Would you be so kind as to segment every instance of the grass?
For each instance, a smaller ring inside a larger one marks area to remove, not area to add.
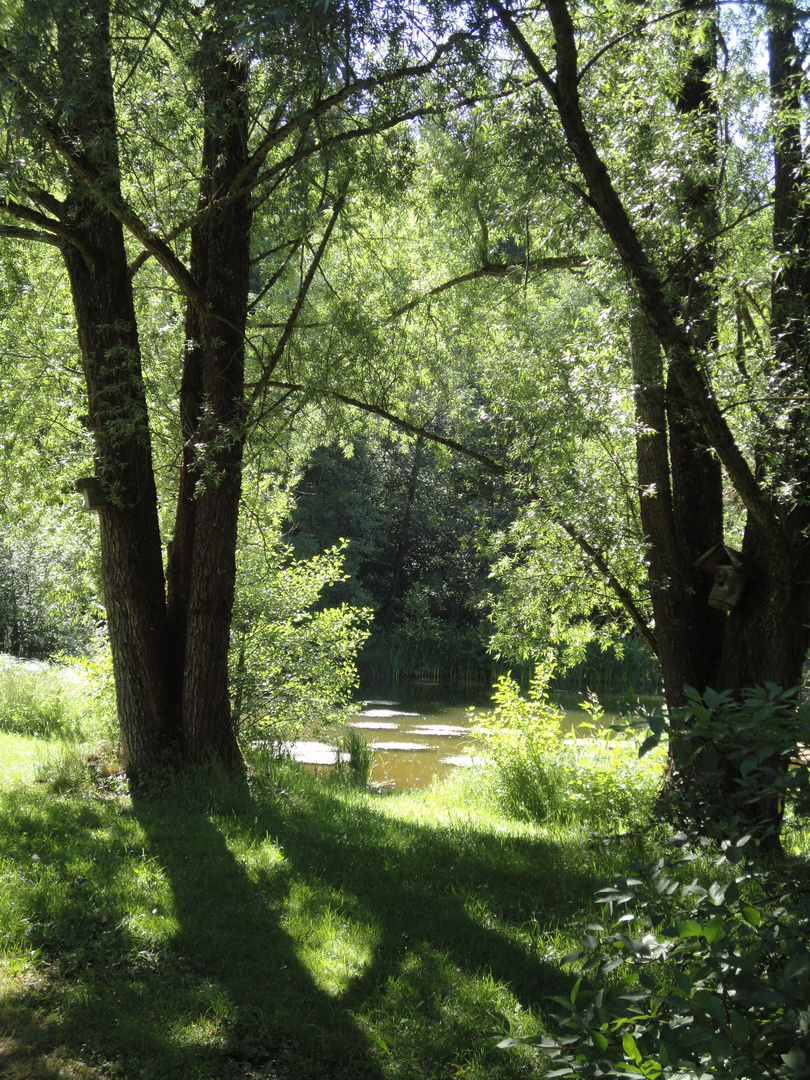
[[[75,747],[52,755],[50,775],[32,747],[32,766],[4,776],[0,796],[0,916],[0,1070],[5,1078],[76,1076],[142,1078],[261,1076],[291,1078],[514,1078],[540,1075],[540,1062],[530,1051],[506,1054],[495,1050],[493,1033],[527,1034],[537,1030],[548,995],[569,992],[573,979],[558,963],[572,941],[569,929],[613,868],[613,857],[574,829],[556,836],[500,815],[467,777],[440,788],[383,796],[309,775],[292,765],[280,765],[245,794],[214,778],[194,784],[179,782],[150,801],[136,802]]]
[[[111,748],[93,751],[86,743],[0,734],[0,1057],[3,1079],[174,1080],[264,1076],[281,1080],[514,1080],[543,1075],[543,1060],[526,1047],[507,1052],[494,1049],[499,1037],[532,1035],[542,1029],[550,995],[569,995],[576,976],[560,960],[575,945],[581,925],[594,919],[593,892],[627,867],[653,841],[616,819],[613,840],[573,820],[540,825],[504,816],[478,775],[465,773],[425,790],[383,794],[307,773],[293,763],[252,760],[250,790],[235,789],[216,775],[177,780],[148,800],[133,800],[115,769]]]

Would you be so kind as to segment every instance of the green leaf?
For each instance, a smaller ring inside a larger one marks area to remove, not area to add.
[[[678,1067],[679,1059],[675,1049],[671,1044],[666,1042],[662,1039],[659,1043],[659,1059],[662,1065],[675,1069]]]
[[[643,757],[649,752],[657,747],[660,743],[660,737],[654,734],[646,738],[639,747],[638,754],[639,758]]]
[[[608,1047],[608,1040],[602,1032],[593,1030],[590,1033],[592,1041],[597,1048],[602,1051],[606,1051]]]
[[[721,695],[716,691],[711,688],[707,688],[703,695],[703,700],[708,707],[713,711],[717,709],[721,703]]]
[[[574,986],[571,991],[570,998],[571,1005],[575,1005],[581,983],[581,976],[576,982]]]
[[[702,926],[694,920],[684,920],[677,924],[678,937],[682,939],[690,937],[701,937],[705,936],[704,930]]]
[[[674,973],[674,978],[679,990],[687,997],[691,995],[692,989],[692,983],[688,975],[681,971],[677,970]]]
[[[753,754],[745,759],[740,766],[740,774],[744,777],[748,776],[759,764],[759,758],[757,754]]]
[[[795,1072],[803,1072],[806,1064],[806,1056],[804,1051],[799,1047],[794,1047],[786,1054],[781,1055],[783,1061],[787,1068]]]
[[[741,904],[741,910],[744,918],[751,926],[758,927],[761,925],[762,919],[761,913],[755,908],[747,904]]]
[[[628,1058],[636,1064],[640,1064],[642,1060],[642,1056],[638,1048],[634,1038],[631,1034],[627,1033],[622,1037],[622,1044],[624,1052]]]
[[[721,999],[715,994],[705,989],[697,990],[694,996],[696,1003],[710,1015],[715,1022],[722,1023],[725,1019],[725,1011]]]
[[[704,933],[707,943],[711,944],[720,939],[723,935],[725,923],[722,917],[716,916],[705,925],[704,929]]]

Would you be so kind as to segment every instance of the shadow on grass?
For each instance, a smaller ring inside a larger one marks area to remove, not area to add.
[[[35,804],[5,794],[0,821],[0,850],[27,880],[20,883],[18,936],[44,958],[26,982],[1,996],[0,1069],[6,1077],[59,1076],[58,1063],[67,1061],[75,1076],[176,1077],[276,1076],[285,1080],[450,1076],[461,1071],[507,1079],[535,1071],[536,1064],[509,1054],[483,1061],[503,1009],[538,1010],[548,995],[565,990],[571,981],[543,956],[542,931],[600,884],[584,868],[572,874],[552,845],[450,824],[445,828],[409,823],[385,813],[382,801],[349,799],[328,785],[310,784],[288,793],[202,797],[179,789],[159,800],[103,804],[91,799],[38,799]],[[22,1072],[26,1061],[45,1071]]]

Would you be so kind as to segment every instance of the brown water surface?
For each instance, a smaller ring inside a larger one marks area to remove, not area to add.
[[[411,684],[368,691],[357,703],[357,710],[350,721],[373,747],[375,756],[371,782],[378,787],[422,788],[456,768],[471,767],[480,753],[471,734],[471,724],[480,721],[492,707],[491,690],[461,692],[454,695],[446,686],[428,684]],[[297,759],[317,767],[332,766],[335,760],[335,747],[324,743],[300,741],[292,749]],[[564,728],[584,734],[588,730],[580,726],[590,718],[578,705],[584,695],[555,693],[554,697],[565,710]],[[618,702],[606,702],[603,723],[610,725],[621,711]]]

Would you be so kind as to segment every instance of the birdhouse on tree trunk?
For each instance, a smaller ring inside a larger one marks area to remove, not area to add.
[[[741,553],[723,544],[717,544],[697,560],[694,565],[705,571],[714,575],[715,580],[709,596],[708,605],[714,609],[729,612],[736,606],[742,594],[745,583],[751,576],[750,569],[744,562]]]
[[[82,509],[87,510],[98,510],[107,505],[102,491],[100,482],[96,476],[90,477],[79,478],[75,482],[75,487],[77,491],[81,492],[83,498]]]

